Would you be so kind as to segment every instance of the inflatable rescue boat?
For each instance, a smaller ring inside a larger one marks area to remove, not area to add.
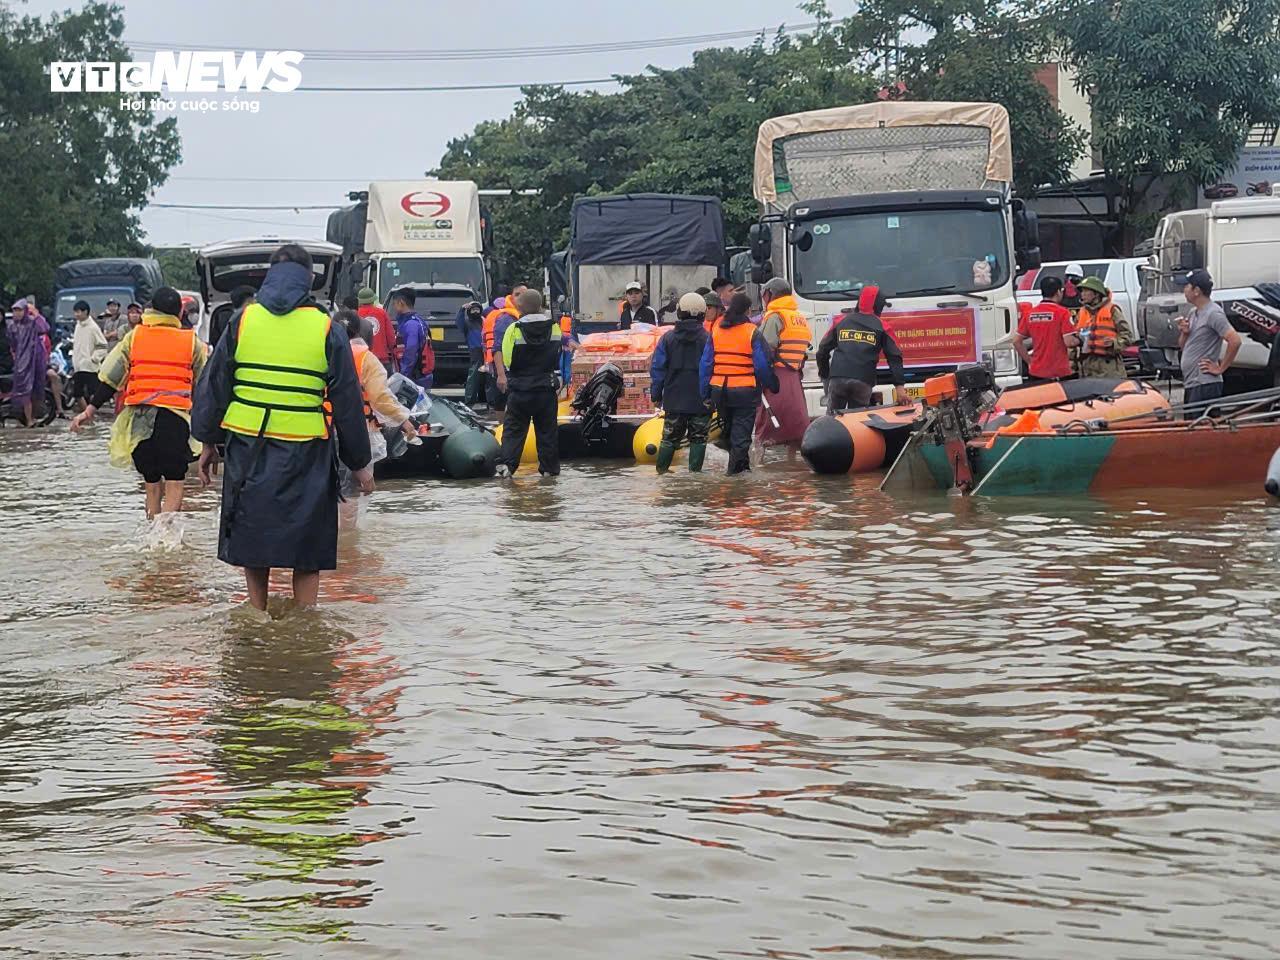
[[[983,420],[983,430],[990,433],[1011,429],[1023,412],[1035,410],[1042,428],[1070,430],[1074,423],[1123,420],[1127,423],[1142,422],[1145,413],[1153,422],[1169,415],[1169,399],[1148,384],[1136,380],[1080,379],[1010,388],[999,394],[997,406]],[[861,473],[882,469],[894,461],[905,445],[923,410],[918,403],[891,407],[872,407],[819,418],[811,423],[801,443],[801,454],[815,472],[824,474]]]

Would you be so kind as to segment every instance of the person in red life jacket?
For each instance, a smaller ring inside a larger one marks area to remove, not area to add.
[[[206,348],[191,329],[183,329],[179,316],[183,306],[180,295],[170,287],[156,289],[150,309],[144,313],[140,325],[127,331],[101,364],[99,382],[86,409],[72,420],[71,430],[77,433],[112,396],[124,386],[123,407],[113,424],[109,449],[113,466],[134,467],[144,480],[147,517],[180,511],[183,499],[183,480],[198,449],[192,446],[190,428],[194,386],[206,364]]]
[[[818,374],[826,386],[829,416],[847,409],[871,406],[881,354],[887,359],[894,388],[895,403],[908,403],[902,352],[892,334],[879,317],[889,304],[877,286],[867,285],[862,288],[857,309],[842,312],[820,343],[817,355]]]
[[[619,308],[619,330],[625,330],[630,329],[633,323],[645,323],[657,326],[658,318],[653,308],[645,303],[643,287],[639,281],[633,280],[625,286],[625,298]]]
[[[412,288],[405,287],[394,290],[388,303],[396,317],[397,328],[404,345],[404,353],[400,360],[400,373],[426,390],[431,390],[435,364],[434,350],[428,324],[414,309],[416,297]]]
[[[764,394],[755,425],[755,437],[764,445],[784,444],[800,441],[809,425],[808,410],[803,391],[802,374],[811,340],[808,322],[800,312],[790,283],[782,277],[774,277],[761,288],[761,297],[764,307],[760,332],[771,354],[779,384],[778,392]]]
[[[702,398],[718,410],[723,434],[728,436],[730,455],[727,472],[730,476],[750,469],[750,450],[757,410],[761,403],[761,390],[767,388],[777,393],[779,384],[767,346],[758,329],[748,318],[752,300],[744,294],[735,294],[726,315],[713,327],[700,362],[700,390]]]
[[[397,330],[387,311],[378,305],[375,292],[370,287],[363,287],[356,294],[357,303],[356,310],[359,316],[370,320],[373,327],[373,333],[368,345],[371,352],[383,365],[388,374],[393,371],[395,358],[394,352],[397,341]]]
[[[703,324],[705,330],[709,335],[716,322],[725,314],[725,307],[717,293],[709,291],[704,297],[706,308]]]
[[[1073,333],[1075,328],[1071,314],[1062,304],[1064,289],[1063,281],[1050,275],[1040,282],[1042,302],[1021,317],[1013,344],[1014,348],[1027,364],[1031,381],[1051,381],[1067,379],[1072,376],[1072,368],[1064,338]],[[1029,352],[1025,341],[1028,337],[1033,342]]]
[[[689,446],[688,469],[692,472],[702,471],[710,423],[710,410],[702,397],[699,375],[701,360],[709,339],[709,332],[702,326],[707,307],[706,296],[695,293],[686,293],[677,303],[676,324],[661,337],[653,353],[651,361],[651,396],[655,405],[662,407],[664,415],[663,431],[656,458],[657,473],[669,471],[677,447],[687,439]]]

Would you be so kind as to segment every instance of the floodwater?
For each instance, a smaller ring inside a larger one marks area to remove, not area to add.
[[[453,485],[427,480],[384,486],[324,587],[324,610],[261,623],[239,611],[238,576],[214,560],[216,493],[195,493],[182,550],[148,551],[132,545],[142,501],[135,478],[105,464],[105,426],[84,439],[57,432],[0,431],[0,955],[21,958],[822,958],[1274,958],[1280,929],[1280,602],[1276,593],[1280,514],[1259,496],[1260,477],[1234,494],[1155,494],[1144,500],[886,500],[869,481],[811,477],[801,464],[773,464],[747,478],[668,476],[620,464],[573,464],[559,480]]]

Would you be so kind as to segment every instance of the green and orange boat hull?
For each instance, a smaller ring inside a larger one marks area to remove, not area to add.
[[[975,482],[972,495],[1014,496],[1099,494],[1118,490],[1157,488],[1206,488],[1256,483],[1267,475],[1269,460],[1280,445],[1280,423],[1262,423],[1231,426],[1206,421],[1195,426],[1177,422],[1160,426],[1127,427],[1094,432],[1003,435],[970,443]],[[953,475],[944,446],[926,442],[916,448],[939,489],[950,489]]]

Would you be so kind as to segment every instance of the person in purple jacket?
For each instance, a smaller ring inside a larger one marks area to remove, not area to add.
[[[395,290],[390,297],[389,303],[404,346],[399,372],[426,390],[430,390],[433,382],[434,362],[434,350],[429,353],[430,360],[424,359],[424,354],[430,345],[430,332],[428,324],[414,309],[416,297],[412,288],[406,287]]]

